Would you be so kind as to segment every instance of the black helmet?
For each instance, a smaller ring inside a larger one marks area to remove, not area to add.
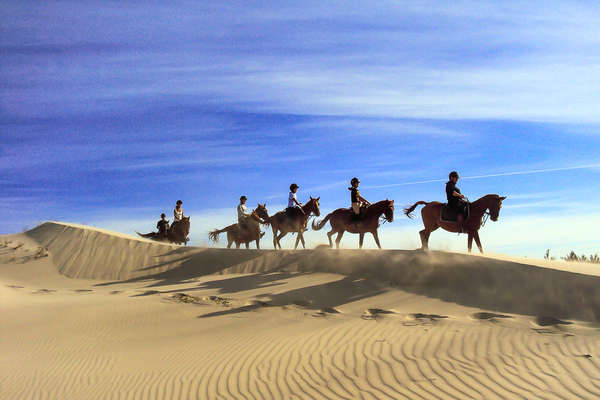
[[[290,191],[292,191],[296,188],[300,188],[299,187],[296,183],[292,183],[290,186]]]
[[[452,171],[451,173],[450,171],[449,178],[450,179],[454,177],[459,178],[459,176],[458,172],[454,171]]]
[[[240,198],[240,202],[242,200],[247,200],[247,197],[244,195],[243,194]]]
[[[182,201],[181,200],[177,200],[176,204],[179,204],[177,205],[182,204]]]
[[[165,213],[161,213],[161,218],[167,217],[166,216],[166,214]]]
[[[353,177],[350,182],[352,186],[355,182],[357,183],[360,183],[360,181],[357,177]]]

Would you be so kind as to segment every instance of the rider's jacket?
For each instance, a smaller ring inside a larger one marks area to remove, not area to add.
[[[290,191],[289,193],[288,200],[288,208],[293,208],[298,206],[294,200],[297,200],[297,194]]]
[[[358,203],[359,201],[360,192],[359,192],[358,188],[351,187],[351,203]]]
[[[241,220],[248,216],[247,209],[245,205],[246,204],[239,204],[237,208],[238,220]]]
[[[178,211],[176,207],[174,210],[174,222],[182,220],[183,216],[183,210],[181,207],[179,211]]]
[[[446,184],[446,192],[448,204],[450,206],[456,208],[460,205],[461,201],[461,199],[460,198],[453,195],[454,192],[461,193],[459,188],[457,188],[454,182],[450,181],[449,180]]]
[[[159,233],[164,234],[166,233],[169,227],[169,225],[168,220],[162,220],[162,219],[157,222],[157,228]]]

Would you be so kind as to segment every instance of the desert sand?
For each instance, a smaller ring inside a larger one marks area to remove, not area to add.
[[[235,250],[173,246],[79,225],[49,222],[21,234],[0,236],[0,303],[2,318],[0,329],[0,399],[552,399],[600,399],[600,267],[490,256],[398,250],[333,250],[322,248],[303,251]]]

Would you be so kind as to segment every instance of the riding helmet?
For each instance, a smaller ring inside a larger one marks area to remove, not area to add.
[[[357,183],[360,183],[359,179],[357,177],[353,177],[350,182],[352,186],[355,182]]]
[[[290,191],[292,191],[296,188],[300,188],[299,187],[296,183],[292,183],[290,186]]]
[[[459,178],[459,176],[458,172],[454,171],[452,171],[451,173],[450,171],[449,178],[450,179],[454,177]]]
[[[243,194],[240,198],[240,202],[242,200],[247,200],[247,197],[244,195]]]
[[[177,200],[176,204],[178,205],[182,204],[182,201],[181,200]]]

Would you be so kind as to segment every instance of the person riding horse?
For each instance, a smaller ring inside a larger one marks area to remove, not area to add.
[[[240,197],[240,204],[237,206],[238,222],[239,225],[242,230],[246,230],[247,228],[247,219],[250,215],[247,211],[246,205],[245,204],[248,198],[244,195]]]
[[[286,209],[286,215],[293,218],[296,214],[305,213],[302,209],[302,204],[297,199],[297,191],[299,187],[295,182],[290,185],[290,192],[288,196],[288,206]]]
[[[163,212],[161,215],[161,219],[157,222],[158,236],[166,239],[168,234],[169,225],[169,221],[167,219],[166,221],[166,216]]]
[[[175,209],[174,210],[174,218],[173,225],[179,222],[183,219],[184,215],[183,209],[181,208],[182,202],[181,200],[177,200]]]
[[[360,220],[361,210],[364,207],[371,205],[371,203],[361,196],[358,187],[360,182],[358,178],[355,177],[350,180],[351,187],[347,189],[351,191],[351,208],[353,212],[353,220]]]
[[[468,203],[465,196],[461,193],[460,189],[456,187],[456,183],[457,183],[459,179],[459,175],[456,171],[452,171],[449,175],[449,180],[446,184],[446,191],[448,206],[452,209],[457,213],[457,224],[461,233],[464,233],[464,219],[467,213],[467,209]]]

